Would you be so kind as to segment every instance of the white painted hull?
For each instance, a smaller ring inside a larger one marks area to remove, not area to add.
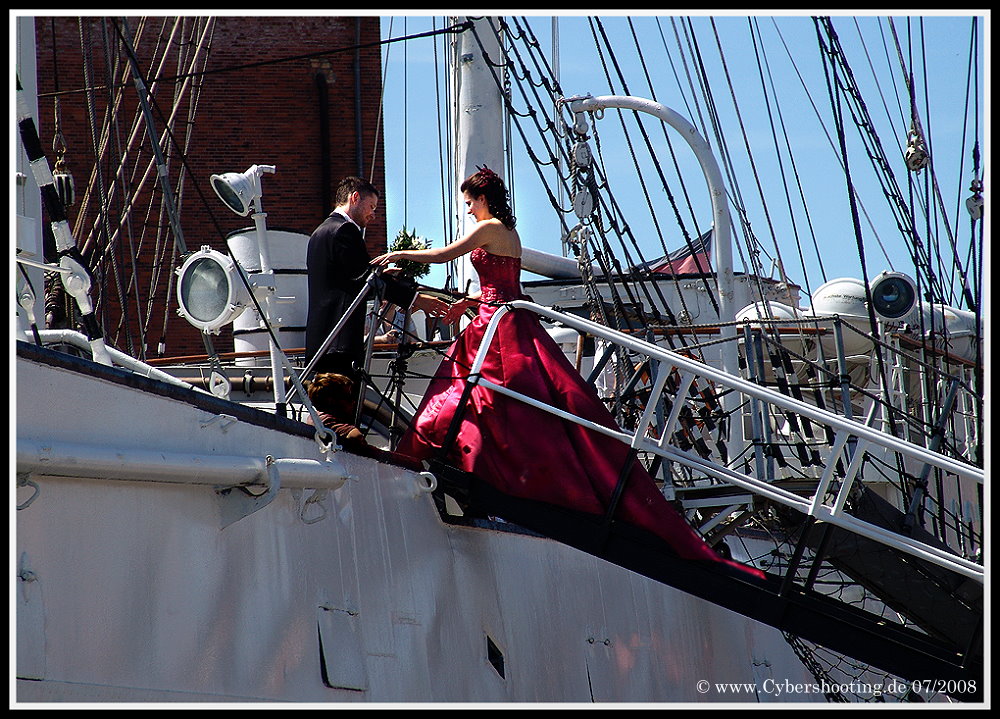
[[[816,685],[778,631],[554,541],[503,529],[449,525],[442,520],[418,473],[339,452],[335,456],[348,480],[319,503],[306,503],[313,490],[285,487],[262,509],[223,528],[220,496],[210,484],[57,476],[61,470],[20,454],[18,472],[30,468],[39,493],[17,516],[17,702],[267,702],[678,702],[823,701],[822,694],[778,694],[772,689],[783,682]],[[77,444],[142,443],[145,449],[168,453],[196,449],[207,454],[316,458],[314,441],[239,421],[223,426],[208,413],[186,403],[18,358],[18,445]],[[722,682],[745,685],[728,693],[713,686]],[[21,487],[17,501],[24,504],[31,487]]]

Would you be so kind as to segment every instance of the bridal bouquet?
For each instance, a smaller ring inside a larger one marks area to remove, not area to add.
[[[419,250],[428,249],[431,244],[429,240],[417,236],[415,230],[408,232],[404,226],[398,233],[393,243],[389,249],[390,252],[410,250]],[[417,279],[426,275],[430,270],[430,265],[422,263],[404,260],[396,263],[401,275]]]

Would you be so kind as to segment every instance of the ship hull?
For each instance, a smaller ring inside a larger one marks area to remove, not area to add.
[[[663,702],[824,701],[822,692],[783,693],[780,686],[816,686],[778,630],[550,539],[501,523],[458,524],[442,519],[422,474],[338,451],[334,463],[343,486],[319,491],[302,486],[281,486],[266,503],[250,497],[264,491],[229,478],[216,484],[196,471],[165,478],[163,468],[123,469],[139,449],[169,458],[186,451],[206,457],[317,457],[316,441],[290,424],[255,423],[255,414],[224,413],[208,399],[143,381],[81,366],[53,366],[43,356],[17,358],[18,415],[17,610],[17,701],[22,702]],[[100,476],[99,463],[64,459],[65,447],[114,447],[120,462]]]

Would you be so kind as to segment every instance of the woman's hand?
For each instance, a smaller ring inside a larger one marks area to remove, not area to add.
[[[404,259],[400,255],[403,253],[396,251],[398,252],[389,252],[376,257],[371,260],[370,264],[376,266],[386,267],[390,264]]]

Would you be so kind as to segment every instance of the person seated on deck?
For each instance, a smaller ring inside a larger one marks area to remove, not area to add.
[[[314,379],[306,383],[307,393],[325,427],[335,431],[342,448],[351,453],[402,466],[415,471],[423,471],[421,463],[408,456],[378,448],[369,443],[359,428],[352,424],[353,404],[353,381],[345,375],[327,372],[317,374]],[[306,419],[307,424],[313,424],[311,416]]]
[[[404,342],[412,342],[417,339],[416,326],[409,314],[386,300],[381,307],[386,310],[384,319],[380,324],[379,330],[373,339],[375,345],[390,344],[396,344]]]

